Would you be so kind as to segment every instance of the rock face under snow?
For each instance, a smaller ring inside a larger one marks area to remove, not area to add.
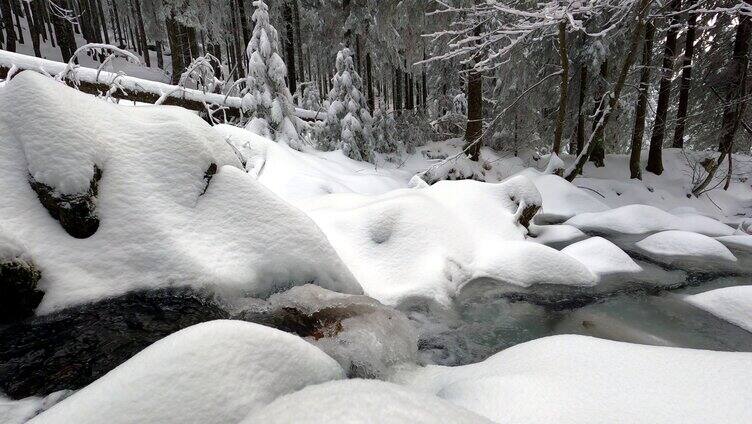
[[[336,362],[318,349],[296,336],[251,323],[219,320],[201,324],[185,329],[155,343],[106,375],[35,418],[31,423],[161,423],[165,422],[186,423],[233,423],[241,421],[247,414],[268,404],[280,396],[297,391],[307,386],[345,377],[344,372]]]
[[[688,214],[674,215],[652,206],[634,204],[600,212],[584,213],[577,215],[566,221],[566,224],[574,226],[585,232],[601,234],[644,234],[654,232],[670,230],[678,230],[689,231],[710,236],[721,236],[733,234],[734,230],[730,227],[714,219],[694,214]]]
[[[488,184],[470,180],[460,181],[441,181],[429,187],[397,190],[378,196],[339,194],[322,197],[309,203],[306,210],[322,229],[369,296],[388,304],[395,304],[413,297],[433,299],[445,305],[468,282],[482,277],[495,280],[502,284],[530,285],[544,283],[586,286],[594,284],[594,276],[581,264],[570,257],[551,248],[525,240],[527,230],[522,223],[531,206],[540,206],[540,195],[527,177],[517,176],[498,184]]]
[[[604,238],[598,237],[593,237],[570,245],[563,249],[562,252],[568,254],[582,263],[592,272],[600,278],[612,274],[632,274],[641,272],[642,268],[638,265],[620,248]]]
[[[601,212],[609,209],[607,205],[600,201],[592,194],[577,187],[559,176],[546,173],[541,174],[531,168],[520,173],[531,178],[544,200],[542,208],[536,218],[536,223],[556,223],[565,221],[575,215],[583,213]]]
[[[361,288],[317,226],[303,213],[283,201],[244,172],[235,151],[225,141],[221,135],[196,116],[184,110],[170,107],[131,107],[112,104],[74,90],[34,72],[22,72],[5,85],[0,96],[0,188],[5,200],[0,205],[0,221],[8,234],[27,246],[42,275],[39,285],[45,294],[37,314],[134,290],[175,285],[211,286],[222,292],[265,295],[308,281],[341,292],[362,293]],[[72,233],[59,212],[57,219],[32,188],[30,179],[51,189],[58,200],[92,191],[92,181],[96,181],[101,172],[91,210],[100,224],[82,234]]]
[[[15,240],[9,237],[4,233],[4,229],[0,226],[0,325],[20,320],[32,315],[42,298],[43,292],[37,289],[37,284],[42,275],[27,253],[27,249]]]
[[[649,236],[635,244],[640,253],[645,255],[658,262],[670,265],[696,262],[702,262],[703,267],[722,268],[732,266],[736,261],[736,257],[723,244],[716,240],[700,234],[684,231],[664,231]]]
[[[738,286],[722,288],[685,297],[688,302],[720,318],[738,326],[752,333],[752,286]]]
[[[482,424],[491,422],[483,417],[431,395],[420,393],[386,382],[370,380],[347,380],[326,383],[309,387],[298,392],[281,397],[259,411],[248,416],[242,424],[269,423],[303,423],[314,424],[343,423],[362,424],[369,423],[392,424],[432,424],[436,423],[457,424]]]
[[[752,353],[736,353],[649,346],[610,341],[583,336],[566,335],[542,338],[507,349],[477,364],[455,367],[432,366],[403,373],[396,378],[415,389],[434,394],[499,423],[580,423],[593,421],[613,423],[654,422],[668,423],[752,422],[752,389]]]

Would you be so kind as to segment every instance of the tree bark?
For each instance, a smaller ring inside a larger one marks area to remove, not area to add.
[[[103,8],[102,4],[102,0],[96,0],[97,6],[102,33],[104,37],[105,43],[110,44],[110,40],[107,28],[106,19]]]
[[[171,17],[165,19],[166,28],[168,37],[168,42],[171,54],[172,75],[171,80],[173,85],[177,84],[186,65],[183,60],[182,48],[179,31],[179,24]]]
[[[366,53],[366,69],[367,99],[369,110],[372,111],[374,110],[374,96],[372,76],[372,64],[371,57],[370,53]]]
[[[120,18],[118,14],[117,6],[117,2],[113,1],[112,4],[112,18],[115,26],[117,30],[118,41],[121,48],[125,48],[125,45],[123,37],[123,33],[121,25]]]
[[[566,109],[568,89],[569,71],[569,62],[566,43],[566,21],[561,21],[558,27],[558,38],[560,59],[562,70],[560,88],[559,108],[557,116],[554,138],[553,151],[557,156],[561,154],[561,142],[564,126],[564,122],[566,114]]]
[[[402,93],[402,73],[398,66],[395,71],[395,81],[394,88],[395,86],[395,91],[394,100],[395,98],[394,108],[397,113],[402,110],[403,106]]]
[[[63,62],[68,62],[76,51],[76,45],[72,25],[70,22],[60,17],[52,15],[52,18],[56,37],[61,54]],[[67,9],[68,5],[66,0],[49,0],[54,2],[59,7]]]
[[[644,27],[648,6],[652,0],[640,0],[636,7],[636,24],[633,31],[627,56],[624,61],[621,71],[614,87],[613,93],[609,98],[608,107],[603,109],[599,109],[595,118],[597,125],[582,153],[577,157],[574,164],[568,171],[565,177],[570,182],[574,180],[581,172],[590,155],[595,146],[594,139],[599,129],[606,126],[615,108],[619,101],[620,95],[626,81],[627,76],[634,61]]]
[[[688,18],[686,40],[681,74],[679,96],[679,101],[677,111],[676,123],[672,147],[677,148],[683,148],[684,142],[684,136],[691,84],[692,64],[696,34],[696,24],[697,14],[690,11]]]
[[[297,78],[296,69],[295,46],[293,18],[293,12],[289,0],[284,5],[284,13],[286,38],[285,47],[287,59],[286,62],[288,80],[290,92],[294,94],[297,92]]]
[[[146,67],[150,67],[151,65],[150,53],[148,49],[147,41],[141,8],[140,0],[133,0],[134,10],[135,15],[137,22],[137,27],[138,37],[140,41],[141,49],[143,51],[143,55]]]
[[[40,33],[39,26],[38,17],[32,16],[32,12],[29,3],[24,1],[23,4],[24,10],[27,17],[27,22],[34,51],[35,57],[41,57],[40,40]]]
[[[579,90],[577,123],[576,140],[576,154],[580,154],[584,148],[585,142],[585,116],[583,109],[587,91],[587,86],[588,68],[586,63],[583,63],[580,68],[579,77]]]
[[[16,52],[16,42],[17,38],[13,22],[11,5],[10,0],[0,0],[0,13],[2,13],[2,23],[5,34],[5,50],[12,52]]]
[[[642,56],[642,65],[640,81],[638,91],[638,102],[636,107],[634,128],[631,141],[629,166],[630,168],[630,178],[635,179],[642,179],[640,161],[645,126],[645,122],[648,99],[648,92],[650,81],[653,42],[655,27],[651,21],[646,24]]]
[[[747,70],[749,63],[750,37],[752,33],[752,18],[744,14],[739,14],[739,24],[737,28],[734,44],[733,55],[728,65],[728,74],[731,79],[726,98],[720,131],[719,150],[720,154],[717,160],[713,161],[704,180],[695,187],[692,192],[696,197],[702,194],[713,179],[718,169],[728,155],[732,154],[733,141],[747,102],[745,95],[747,78]],[[745,4],[752,5],[752,0],[744,0]]]
[[[678,13],[681,8],[681,0],[671,0],[670,9],[674,14],[670,19],[666,38],[659,91],[659,95],[656,110],[656,114],[651,138],[647,165],[646,170],[659,176],[663,171],[662,156],[663,143],[665,132],[666,120],[671,89],[671,82],[673,75],[673,70],[675,57],[676,41],[678,30]]]
[[[478,161],[480,157],[480,152],[482,145],[482,121],[483,113],[482,90],[482,77],[481,73],[471,68],[468,74],[468,83],[467,87],[468,97],[468,111],[465,135],[465,144],[464,148],[470,159],[474,161]]]
[[[605,147],[604,145],[605,125],[600,125],[598,111],[602,111],[606,109],[609,101],[604,95],[606,91],[606,87],[608,76],[608,59],[606,58],[601,64],[600,71],[600,75],[602,79],[601,84],[601,90],[596,90],[596,111],[594,112],[595,118],[592,127],[592,134],[594,134],[594,145],[590,154],[590,159],[596,167],[601,167],[605,166]]]
[[[238,4],[238,8],[243,39],[243,45],[247,47],[247,45],[251,39],[252,34],[250,28],[247,15],[245,9],[245,3],[244,5],[245,0],[237,0]]]

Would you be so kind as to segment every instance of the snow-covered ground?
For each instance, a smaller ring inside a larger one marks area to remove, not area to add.
[[[689,197],[691,165],[679,150],[665,151],[666,173],[628,181],[626,157],[609,155],[606,168],[586,167],[584,175],[571,183],[544,172],[548,158],[508,157],[484,148],[480,165],[456,162],[487,181],[441,181],[428,186],[425,179],[451,168],[461,140],[427,144],[410,154],[378,157],[375,165],[349,160],[341,152],[297,151],[229,125],[211,127],[191,113],[171,107],[130,107],[112,104],[77,92],[37,73],[23,72],[0,89],[0,261],[23,257],[38,266],[44,295],[37,316],[129,292],[182,285],[211,290],[238,309],[252,297],[269,310],[298,311],[307,316],[340,308],[349,314],[328,326],[327,333],[303,338],[255,324],[230,320],[199,324],[162,339],[76,393],[14,401],[0,399],[0,418],[18,423],[41,412],[32,422],[446,422],[748,422],[752,420],[752,354],[648,346],[577,336],[558,336],[522,343],[476,364],[452,367],[421,364],[416,352],[427,339],[408,326],[422,313],[458,314],[455,301],[482,285],[490,294],[543,295],[552,291],[566,299],[615,292],[610,282],[618,275],[620,284],[672,285],[664,277],[726,273],[746,274],[750,243],[743,220],[752,210],[752,187],[736,178],[728,191],[715,190],[699,198]],[[42,205],[34,183],[46,185],[56,200],[88,195],[98,226],[92,236],[77,238]],[[686,303],[749,330],[747,292],[736,288],[689,296]],[[360,366],[391,382],[342,380],[347,375],[356,375]],[[593,328],[591,319],[580,319],[583,328]],[[530,223],[525,214],[539,208]]]

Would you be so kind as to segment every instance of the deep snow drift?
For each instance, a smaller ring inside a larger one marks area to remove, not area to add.
[[[30,257],[42,271],[41,288],[46,292],[38,313],[121,293],[131,289],[175,285],[211,286],[221,291],[263,295],[297,284],[314,281],[321,286],[344,292],[361,293],[360,286],[310,218],[284,202],[245,173],[233,149],[197,116],[175,107],[130,107],[111,104],[84,94],[33,72],[23,72],[6,85],[0,98],[0,191],[5,196],[0,208],[1,231],[28,247]],[[102,173],[94,205],[100,226],[90,238],[73,239],[43,206],[30,186],[29,178],[53,188],[56,195],[71,195],[88,191],[96,166]]]

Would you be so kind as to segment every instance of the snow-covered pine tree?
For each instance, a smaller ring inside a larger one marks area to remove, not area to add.
[[[337,54],[336,63],[336,73],[332,79],[332,88],[328,95],[329,105],[324,136],[321,141],[321,147],[328,150],[341,148],[344,154],[352,159],[373,162],[374,142],[372,132],[373,120],[367,108],[366,99],[362,92],[363,82],[355,70],[352,54],[349,48],[344,48]]]
[[[380,153],[396,153],[402,150],[404,147],[400,141],[396,137],[396,123],[392,115],[387,111],[383,97],[380,96],[376,98],[373,120],[374,121],[373,130],[375,150]]]
[[[295,108],[291,94],[285,82],[287,68],[279,53],[280,49],[278,33],[270,23],[268,7],[263,0],[257,0],[252,3],[256,8],[252,16],[255,26],[247,48],[247,55],[249,59],[248,74],[245,80],[247,85],[243,93],[242,107],[249,119],[246,128],[251,131],[289,145],[297,150],[301,148],[300,130],[301,124],[299,118],[295,116]]]

